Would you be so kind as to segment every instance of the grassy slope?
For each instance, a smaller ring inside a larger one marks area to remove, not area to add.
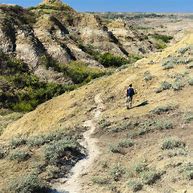
[[[129,83],[133,83],[138,92],[135,100],[140,102],[148,99],[151,104],[138,110],[137,108],[132,110],[132,115],[143,115],[158,105],[166,102],[177,101],[182,108],[186,108],[189,106],[188,101],[192,99],[190,98],[192,90],[190,89],[186,89],[180,93],[180,99],[176,93],[177,92],[168,91],[158,94],[156,94],[154,90],[159,87],[161,81],[168,80],[167,76],[170,72],[165,71],[160,64],[164,58],[175,53],[175,51],[182,47],[186,47],[193,42],[193,36],[190,35],[173,47],[167,49],[162,53],[153,54],[151,57],[141,60],[135,64],[135,67],[129,68],[108,77],[106,77],[93,81],[87,85],[69,93],[66,93],[47,102],[41,105],[34,111],[27,114],[21,119],[15,123],[9,126],[1,137],[3,139],[7,139],[18,134],[30,134],[42,132],[50,132],[52,127],[58,123],[62,119],[66,119],[66,123],[67,125],[74,122],[74,124],[79,123],[85,119],[88,111],[94,104],[93,96],[97,93],[101,92],[106,106],[106,110],[104,114],[120,116],[128,115],[129,112],[126,110],[124,105],[125,101],[125,90]],[[144,72],[149,71],[156,78],[148,83],[144,82]],[[173,72],[182,72],[186,70],[185,66],[179,66],[171,71]],[[114,96],[114,104],[110,100],[108,103],[108,98]],[[152,60],[157,63],[153,65],[148,65]],[[187,98],[185,105],[184,97]],[[71,116],[75,113],[75,116]],[[174,99],[178,98],[178,100]]]
[[[163,63],[163,59],[171,55],[178,55],[178,50],[193,44],[193,36],[191,33],[179,43],[167,49],[161,53],[154,54],[148,58],[140,60],[132,67],[121,71],[108,77],[104,77],[98,80],[93,81],[87,85],[69,93],[66,93],[47,102],[39,106],[36,110],[25,115],[20,119],[7,127],[1,137],[1,141],[6,141],[18,135],[29,135],[29,136],[52,132],[56,129],[67,129],[70,127],[81,126],[84,121],[90,116],[90,112],[95,106],[94,101],[94,97],[97,93],[101,93],[106,107],[101,119],[104,119],[108,121],[123,122],[123,120],[133,120],[143,118],[148,120],[149,111],[156,107],[170,104],[179,106],[177,111],[173,114],[178,113],[175,117],[175,129],[170,131],[156,132],[135,140],[137,144],[132,150],[127,150],[125,155],[119,155],[109,153],[108,147],[112,140],[117,141],[126,137],[129,131],[117,133],[107,133],[103,130],[98,130],[98,135],[101,142],[100,145],[104,156],[93,166],[93,170],[90,175],[84,177],[85,182],[90,183],[92,176],[100,176],[103,171],[108,178],[110,168],[117,163],[119,163],[128,169],[131,165],[137,161],[146,159],[149,167],[153,167],[165,169],[167,172],[157,186],[151,187],[145,185],[144,192],[164,192],[164,188],[179,190],[184,189],[191,190],[192,186],[189,182],[182,180],[177,183],[172,182],[171,176],[175,177],[177,171],[170,168],[167,170],[167,166],[170,164],[175,163],[180,159],[182,163],[191,161],[191,158],[177,157],[172,160],[164,159],[159,162],[159,155],[163,156],[159,145],[163,139],[168,136],[178,136],[187,142],[190,151],[193,147],[192,141],[193,135],[187,129],[191,129],[192,125],[185,125],[187,130],[183,130],[181,120],[184,113],[191,110],[193,107],[192,99],[193,91],[192,87],[187,84],[182,91],[175,92],[171,89],[160,93],[155,93],[155,89],[160,86],[160,82],[166,80],[169,82],[174,81],[167,76],[177,73],[183,73],[188,70],[189,76],[193,77],[193,73],[192,69],[187,69],[185,65],[178,65],[174,68],[170,70],[164,70],[160,64]],[[143,107],[126,110],[125,105],[125,90],[131,81],[138,92],[135,98],[135,105],[147,100],[149,104]],[[130,192],[126,184],[129,177],[113,182],[117,189],[122,192],[126,191]],[[87,192],[109,192],[112,187],[106,186],[102,186],[95,184],[92,188],[88,188]],[[144,81],[144,72],[148,71],[155,77],[150,81]],[[9,167],[9,162],[1,162],[1,166],[2,176],[6,175],[4,171]],[[102,168],[101,160],[110,163],[106,169]],[[173,119],[171,114],[165,116]],[[11,165],[16,171],[17,166]],[[9,172],[15,175],[13,170]],[[152,60],[154,64],[150,65]],[[161,118],[156,116],[156,119]]]

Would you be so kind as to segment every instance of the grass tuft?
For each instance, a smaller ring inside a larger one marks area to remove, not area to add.
[[[163,141],[161,147],[162,150],[166,150],[178,148],[184,148],[186,146],[185,142],[181,141],[180,139],[176,138],[172,137],[174,138],[168,138]]]

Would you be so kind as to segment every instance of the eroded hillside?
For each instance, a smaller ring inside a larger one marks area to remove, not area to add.
[[[87,85],[53,99],[41,105],[35,110],[25,115],[14,123],[8,125],[1,135],[2,153],[0,164],[1,177],[0,184],[2,191],[18,192],[28,184],[22,177],[19,182],[17,176],[24,172],[30,177],[38,176],[36,185],[41,190],[46,188],[38,180],[52,184],[52,180],[64,177],[77,160],[85,156],[85,152],[76,141],[82,137],[82,133],[87,129],[83,126],[86,121],[91,119],[96,106],[94,99],[99,93],[105,108],[99,118],[95,135],[99,141],[98,145],[101,153],[88,173],[81,177],[82,192],[142,192],[147,193],[184,192],[191,193],[193,188],[192,179],[192,168],[193,162],[191,154],[193,146],[192,142],[193,98],[193,70],[193,36],[191,32],[183,40],[159,53],[153,54],[147,58],[139,61],[134,64],[116,72],[115,74],[92,81]],[[131,82],[137,90],[137,94],[134,100],[134,108],[127,110],[125,104],[125,90]]]
[[[1,43],[0,48],[5,54],[12,54],[17,58],[28,64],[29,68],[35,75],[43,81],[55,82],[61,84],[65,84],[66,80],[61,73],[61,68],[58,67],[58,62],[62,67],[65,64],[69,64],[74,61],[82,62],[90,66],[105,66],[104,59],[105,57],[104,53],[110,53],[114,56],[118,56],[128,61],[126,63],[131,63],[153,51],[161,49],[167,45],[161,40],[159,40],[159,46],[157,41],[152,41],[152,38],[145,33],[133,28],[123,21],[108,21],[111,23],[105,23],[101,17],[94,14],[84,13],[79,13],[77,12],[67,5],[58,1],[45,1],[36,7],[32,7],[28,9],[13,5],[0,5],[0,39]]]

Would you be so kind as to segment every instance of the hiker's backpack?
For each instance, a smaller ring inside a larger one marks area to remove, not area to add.
[[[127,97],[130,96],[132,97],[135,93],[133,88],[128,88],[127,91]]]

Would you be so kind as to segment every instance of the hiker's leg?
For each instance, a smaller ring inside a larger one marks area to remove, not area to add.
[[[126,108],[129,109],[129,100],[127,96],[126,103]]]
[[[130,108],[132,108],[133,102],[133,98],[131,96],[130,98]]]
[[[127,97],[126,104],[126,108],[129,109],[130,107],[130,99],[131,98]]]

